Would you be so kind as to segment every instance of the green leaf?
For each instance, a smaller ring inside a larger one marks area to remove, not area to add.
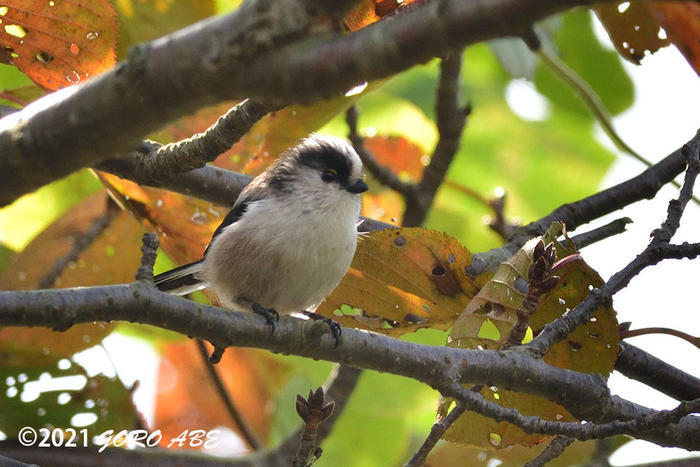
[[[485,55],[486,46],[480,45],[467,50],[463,75],[474,103],[474,109],[467,122],[458,153],[447,174],[448,180],[468,187],[488,198],[496,187],[502,187],[507,195],[506,218],[516,216],[524,222],[540,217],[559,205],[588,195],[594,192],[601,178],[614,158],[612,154],[594,139],[589,117],[555,107],[547,120],[533,122],[521,120],[510,109],[502,97],[500,83],[489,87],[489,72],[497,84],[504,73],[491,54]],[[489,208],[456,190],[443,185],[440,189],[426,223],[427,227],[448,232],[460,240],[472,251],[482,251],[499,245],[501,240],[479,221],[484,215],[494,215]],[[471,73],[474,68],[480,69],[480,73]]]
[[[33,193],[25,195],[6,207],[0,209],[0,238],[10,249],[21,250],[42,230],[80,200],[101,188],[100,184],[88,170],[84,170],[72,174],[64,178],[43,187]]]
[[[630,78],[624,70],[619,56],[616,51],[605,48],[596,37],[593,31],[591,15],[588,11],[579,10],[564,14],[562,26],[555,38],[557,53],[569,66],[586,81],[599,96],[607,109],[613,115],[617,115],[631,106],[634,100],[634,89]],[[538,91],[548,97],[554,105],[592,119],[589,111],[569,87],[548,68],[540,64],[535,71],[535,83]]]

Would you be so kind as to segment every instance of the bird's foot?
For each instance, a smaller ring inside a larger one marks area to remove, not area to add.
[[[342,329],[340,325],[334,320],[309,311],[303,311],[303,314],[313,320],[323,321],[328,325],[333,336],[335,340],[335,344],[334,348],[337,348],[340,343],[341,339]]]
[[[252,303],[251,307],[253,312],[265,318],[267,324],[272,327],[272,333],[274,333],[275,323],[279,321],[279,314],[275,309],[271,308],[266,308],[262,306],[257,303]]]

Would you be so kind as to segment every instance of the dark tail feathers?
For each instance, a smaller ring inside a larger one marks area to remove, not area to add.
[[[155,284],[159,290],[168,293],[179,295],[184,295],[203,288],[206,286],[197,276],[203,265],[203,259],[199,261],[187,264],[163,273],[159,274],[154,278]]]

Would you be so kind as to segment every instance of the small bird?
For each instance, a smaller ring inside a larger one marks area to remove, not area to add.
[[[363,178],[362,162],[351,144],[338,138],[314,134],[286,152],[264,172],[259,175],[241,192],[230,211],[216,230],[201,259],[155,276],[155,284],[161,291],[182,295],[204,288],[214,291],[223,306],[238,310],[249,310],[262,315],[272,327],[280,314],[303,313],[315,319],[324,319],[330,326],[338,345],[340,328],[334,321],[320,317],[313,313],[327,295],[333,291],[346,273],[354,256],[357,242],[357,228],[361,205],[361,193],[369,189]]]

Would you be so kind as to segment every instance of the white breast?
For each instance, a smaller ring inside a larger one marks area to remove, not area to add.
[[[282,314],[307,310],[312,312],[329,293],[335,288],[347,271],[354,255],[357,239],[356,227],[360,209],[360,197],[339,189],[327,190],[308,190],[305,197],[294,196],[295,202],[291,202],[289,197],[275,197],[250,203],[243,216],[214,239],[204,264],[202,275],[218,295],[223,305],[236,309],[248,309],[251,301]]]

